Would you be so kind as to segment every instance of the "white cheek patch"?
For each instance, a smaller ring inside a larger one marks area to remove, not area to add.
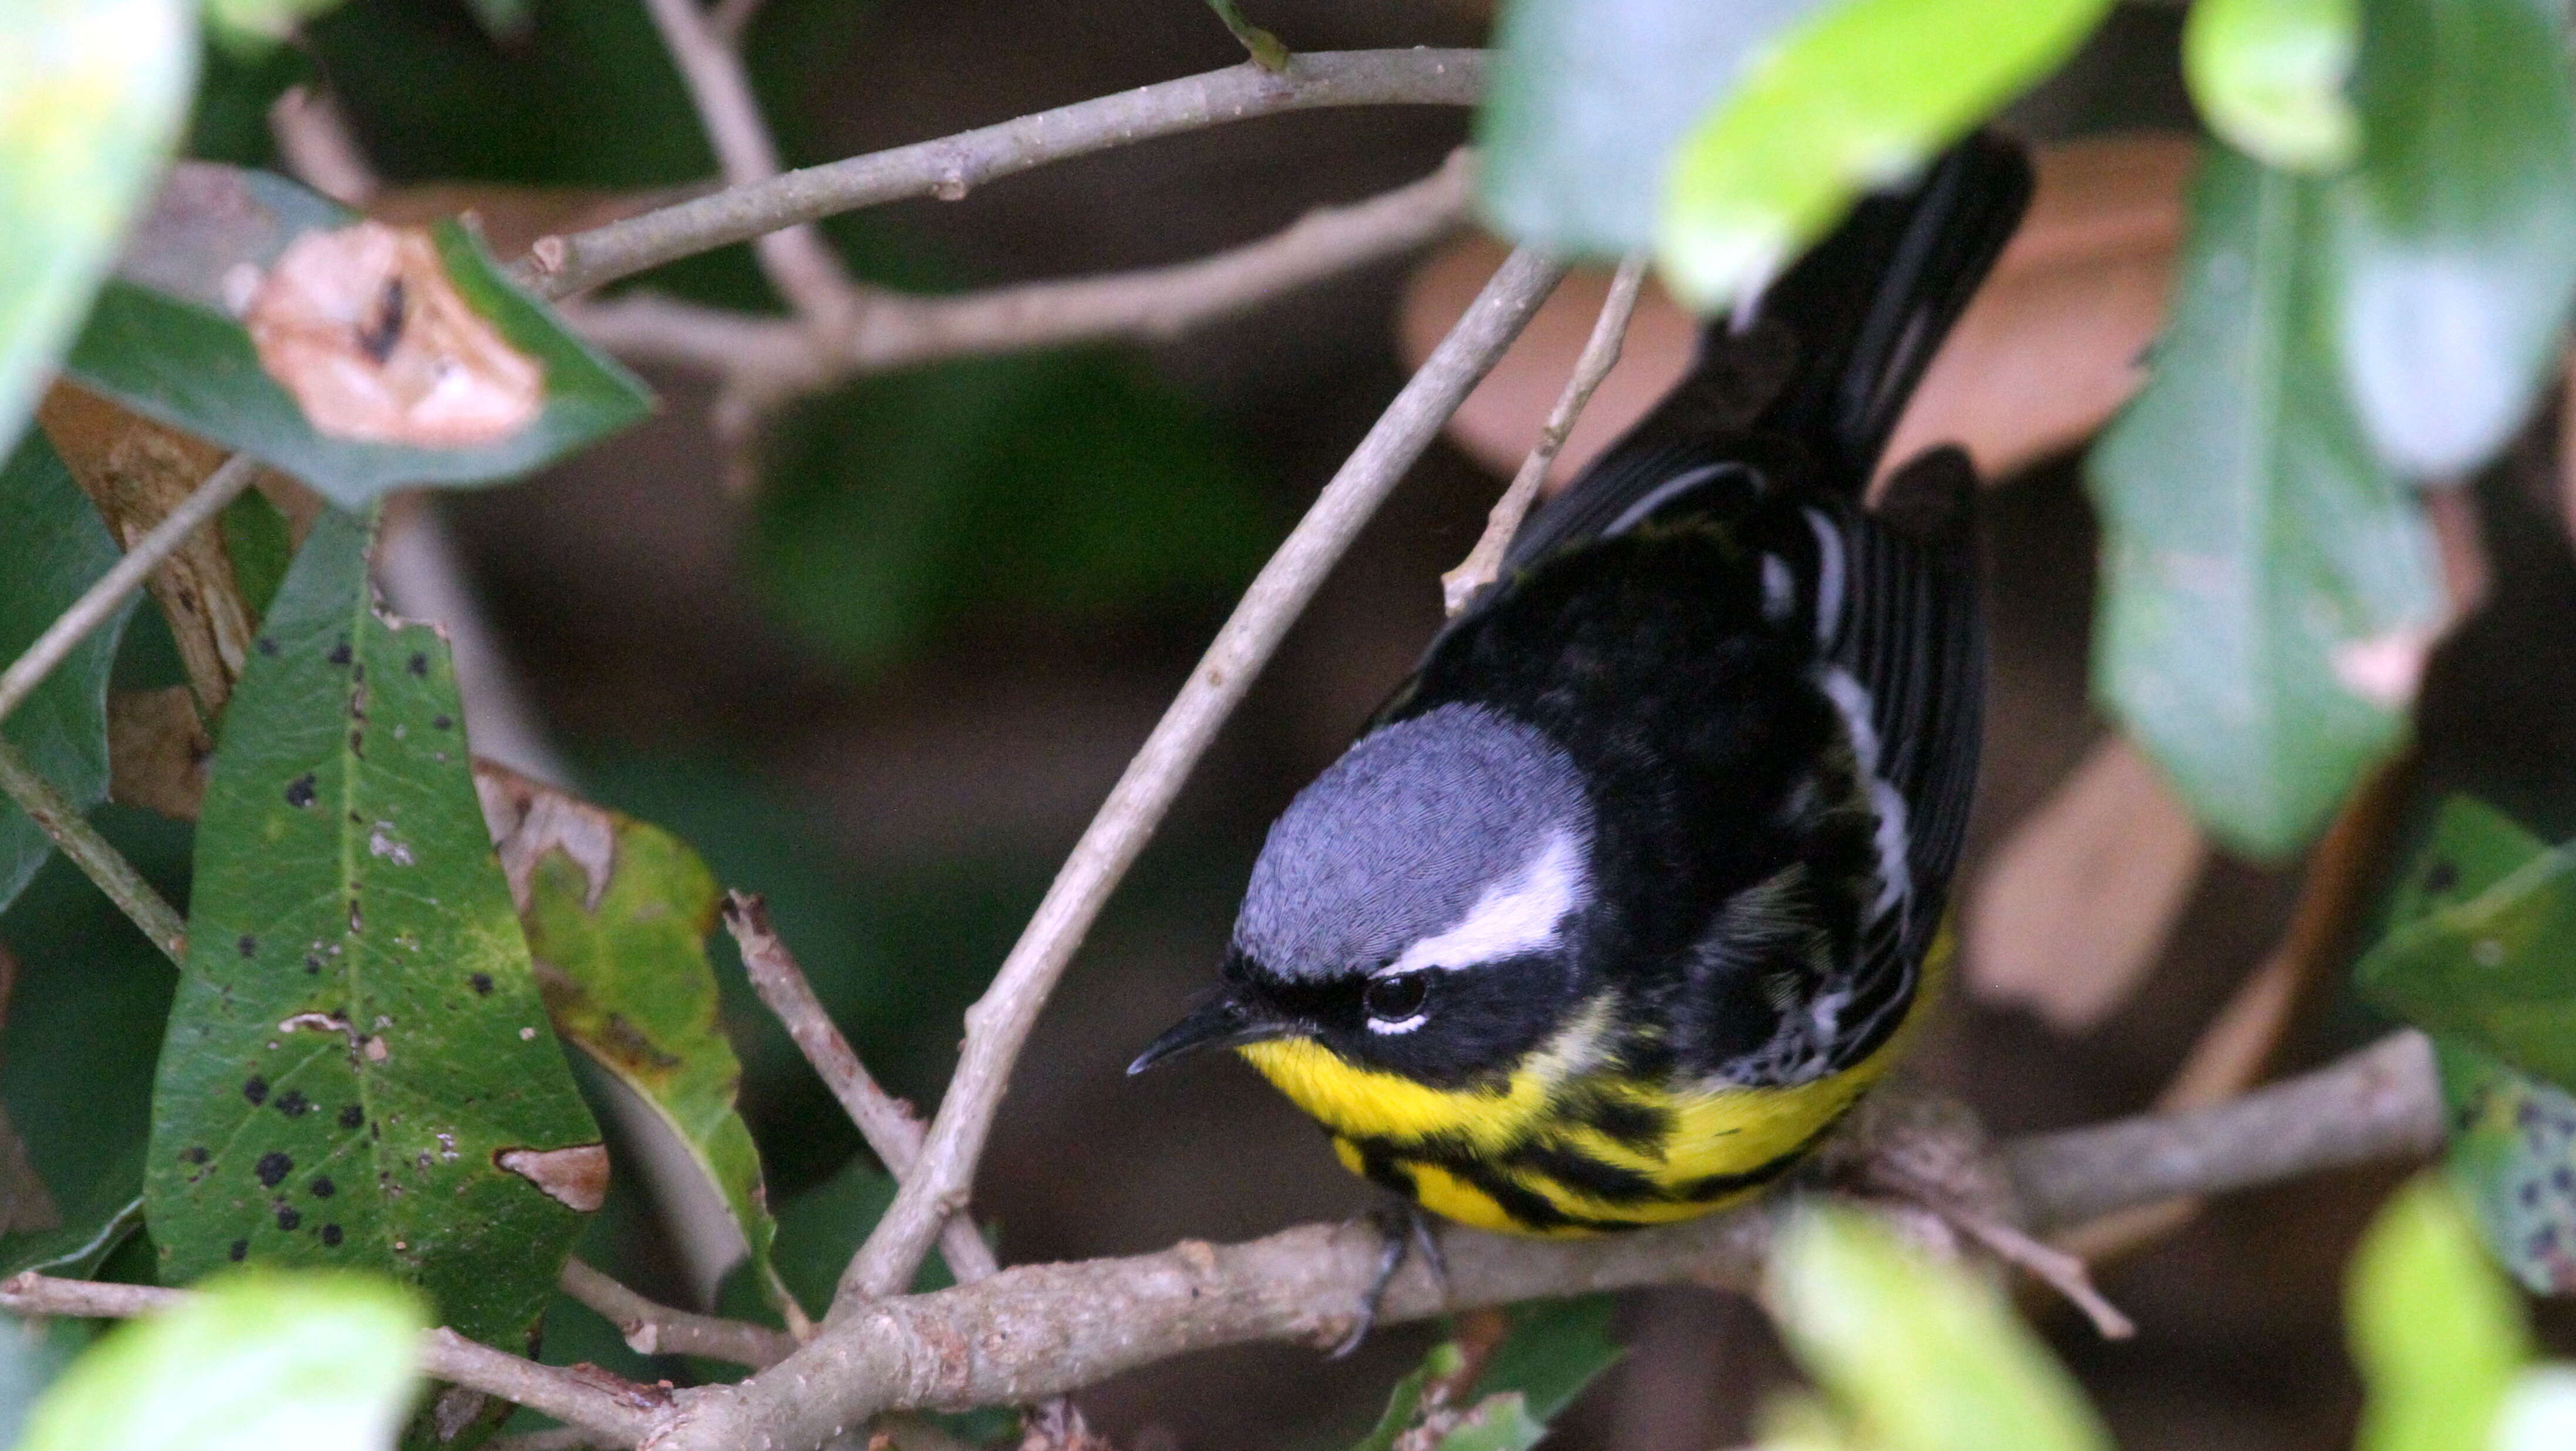
[[[1584,840],[1575,832],[1560,831],[1551,835],[1519,872],[1486,890],[1457,926],[1417,942],[1375,976],[1424,969],[1460,970],[1554,946],[1560,921],[1590,900]]]

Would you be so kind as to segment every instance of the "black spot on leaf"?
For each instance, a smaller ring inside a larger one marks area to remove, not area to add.
[[[247,1101],[255,1107],[264,1103],[268,1094],[269,1086],[265,1078],[254,1075],[243,1082],[242,1092]]]
[[[292,1159],[283,1152],[272,1150],[261,1157],[255,1164],[255,1175],[263,1187],[275,1188],[292,1172]]]
[[[2430,864],[2424,879],[2424,890],[2433,893],[2447,892],[2458,884],[2459,874],[2456,864],[2448,859],[2442,859]]]
[[[257,951],[257,941],[254,936],[245,934],[237,940],[237,950],[242,957],[247,959],[255,956]]]
[[[237,1263],[245,1260],[248,1249],[248,1241],[243,1239],[237,1239],[229,1245],[227,1253],[230,1260]]]
[[[482,972],[474,972],[469,979],[469,984],[476,996],[488,996],[494,988],[494,982],[490,975]]]
[[[309,1192],[316,1197],[325,1198],[332,1197],[336,1191],[336,1186],[328,1176],[318,1176],[309,1185]]]
[[[275,1106],[280,1113],[290,1118],[296,1118],[301,1116],[312,1108],[314,1104],[298,1090],[290,1089],[278,1096]]]
[[[407,667],[412,676],[425,678],[428,672],[428,661],[425,652],[414,652],[408,657]]]
[[[194,1164],[205,1164],[210,1156],[209,1149],[200,1146],[183,1149],[178,1156],[183,1162]]]
[[[344,1107],[337,1116],[337,1121],[343,1129],[354,1130],[364,1123],[364,1109],[358,1104],[351,1104]]]
[[[337,1247],[343,1242],[344,1234],[341,1226],[335,1223],[325,1223],[320,1230],[320,1241],[327,1247]]]
[[[256,638],[255,643],[257,649],[262,655],[274,656],[279,653],[279,648],[273,638],[263,635]]]
[[[286,787],[284,798],[288,805],[299,809],[311,806],[316,798],[316,776],[309,772],[297,778]]]
[[[451,728],[453,723],[450,717],[444,714],[438,714],[433,717],[432,724],[435,729],[446,730]]]
[[[276,1210],[275,1219],[279,1230],[291,1231],[299,1227],[301,1220],[300,1212],[290,1207],[280,1207]]]
[[[352,651],[350,641],[341,639],[327,657],[329,664],[348,666],[352,660]]]
[[[358,730],[352,730],[349,735],[349,747],[352,755],[363,757],[363,732]]]

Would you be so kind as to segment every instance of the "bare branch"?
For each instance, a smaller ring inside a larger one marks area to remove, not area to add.
[[[1441,576],[1446,613],[1457,616],[1477,593],[1497,578],[1510,543],[1535,500],[1557,455],[1591,397],[1616,363],[1644,281],[1649,258],[1641,252],[1624,259],[1615,276],[1593,329],[1537,442],[1490,513],[1486,529],[1461,565]]]
[[[737,942],[747,976],[758,995],[780,1021],[886,1168],[899,1181],[912,1173],[924,1138],[924,1127],[908,1106],[887,1094],[866,1069],[830,1017],[790,951],[772,928],[762,897],[731,891],[721,909],[723,924]],[[960,1283],[982,1279],[998,1269],[996,1258],[966,1211],[960,1209],[941,1230],[940,1245],[951,1272]]]
[[[686,85],[728,185],[739,188],[777,177],[781,162],[738,51],[712,31],[696,0],[646,0],[646,5]],[[822,235],[808,223],[770,231],[756,239],[755,251],[765,273],[804,321],[827,336],[839,336],[858,314],[861,294]]]
[[[956,135],[804,169],[539,244],[524,279],[546,297],[563,297],[692,254],[857,208],[923,195],[959,199],[976,185],[1045,163],[1260,115],[1310,108],[1396,104],[1469,105],[1478,97],[1484,74],[1484,53],[1474,50],[1419,48],[1299,54],[1279,76],[1250,63],[1098,98]]]
[[[648,1299],[578,1258],[568,1259],[557,1281],[564,1293],[616,1325],[629,1347],[640,1354],[673,1353],[704,1356],[754,1368],[773,1365],[795,1349],[796,1340],[788,1334],[753,1323],[698,1314],[663,1305]]]
[[[381,191],[381,181],[359,147],[331,95],[298,84],[280,94],[267,113],[270,132],[288,172],[330,198],[354,208],[362,208]]]
[[[738,50],[743,43],[745,34],[761,6],[762,0],[720,0],[707,14],[706,25],[710,32],[720,43]]]
[[[260,468],[255,458],[236,453],[161,521],[129,546],[127,553],[0,675],[0,719],[6,719],[72,650],[117,612],[128,595],[161,563],[249,487]]]
[[[1235,1247],[1188,1242],[1156,1254],[1073,1264],[1016,1266],[974,1286],[867,1303],[778,1365],[734,1387],[679,1391],[654,1451],[706,1451],[760,1444],[800,1451],[882,1410],[1028,1402],[1183,1353],[1262,1338],[1332,1343],[1370,1280],[1380,1248],[1376,1232],[1352,1226],[1306,1225]],[[2442,1139],[2441,1102],[2426,1040],[2410,1030],[2316,1071],[2214,1108],[2040,1136],[2005,1146],[2000,1159],[2036,1232],[2084,1221],[2122,1206],[2274,1182],[2330,1168],[2424,1155]],[[1521,1300],[1684,1280],[1744,1288],[1755,1279],[1782,1196],[1678,1225],[1588,1240],[1534,1240],[1444,1229],[1445,1285],[1412,1263],[1390,1284],[1379,1318],[1389,1323]]]
[[[426,1376],[492,1394],[632,1446],[654,1427],[670,1393],[599,1373],[546,1366],[484,1346],[443,1327],[423,1332],[418,1351],[419,1369]],[[176,1306],[191,1296],[187,1290],[59,1279],[27,1271],[0,1283],[0,1309],[27,1316],[129,1317]]]
[[[1218,729],[1359,530],[1564,274],[1564,263],[1523,250],[1508,258],[1455,327],[1403,389],[1254,581],[1077,844],[985,995],[968,1012],[961,1058],[924,1145],[919,1165],[842,1278],[833,1316],[906,1285],[940,1225],[961,1206],[1015,1060],[1046,997],[1108,896],[1145,844]]]
[[[0,738],[0,791],[19,807],[175,965],[184,965],[186,938],[184,920],[125,857],[94,828],[32,765],[13,743]]]
[[[890,370],[953,356],[1002,352],[1116,338],[1159,341],[1260,305],[1315,282],[1426,246],[1463,224],[1469,208],[1473,155],[1463,148],[1429,177],[1347,206],[1318,208],[1272,236],[1193,262],[1085,278],[1014,285],[956,297],[916,297],[875,291],[843,347],[828,347],[797,323],[708,308],[647,293],[564,307],[566,316],[588,339],[632,361],[681,365],[724,374],[756,410],[833,385],[851,374]]]

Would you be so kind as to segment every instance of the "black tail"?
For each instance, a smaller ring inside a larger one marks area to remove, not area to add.
[[[1579,478],[1525,521],[1506,558],[1516,568],[1565,545],[1678,513],[1727,511],[1747,496],[1727,480],[1765,478],[1770,486],[1794,482],[1769,472],[1787,463],[1769,440],[1785,440],[1798,455],[1795,485],[1858,502],[1915,384],[2018,224],[2033,188],[2030,166],[2017,144],[1982,132],[1944,154],[1910,189],[1864,199],[1842,225],[1770,286],[1748,318],[1722,319],[1706,326],[1694,371]]]
[[[1907,192],[1865,198],[1844,223],[1764,293],[1754,314],[1759,323],[1780,325],[1795,343],[1796,361],[1785,385],[1755,420],[1754,428],[1795,438],[1815,452],[1825,477],[1863,489],[1922,373],[2013,233],[2027,207],[2034,180],[2021,147],[1992,133],[1978,133],[1948,152]],[[1702,370],[1733,346],[1737,321],[1722,319],[1704,333]]]

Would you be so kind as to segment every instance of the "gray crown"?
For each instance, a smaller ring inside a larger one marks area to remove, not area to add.
[[[1309,980],[1372,969],[1416,941],[1456,926],[1487,887],[1512,877],[1554,833],[1569,832],[1589,846],[1593,815],[1575,763],[1540,731],[1480,706],[1447,705],[1363,737],[1298,796],[1272,828],[1255,867],[1234,932],[1234,946],[1277,976]]]

